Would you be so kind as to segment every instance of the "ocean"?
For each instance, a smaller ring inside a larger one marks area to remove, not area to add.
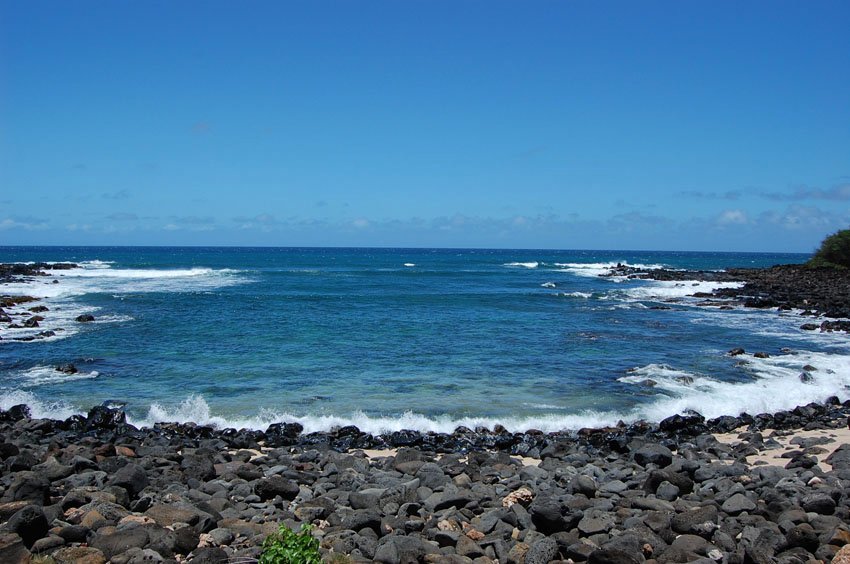
[[[802,331],[799,313],[699,306],[690,294],[719,287],[717,283],[640,281],[598,276],[618,263],[684,269],[717,269],[805,262],[809,255],[789,254],[451,249],[0,247],[0,262],[71,261],[81,266],[31,283],[0,286],[0,294],[38,295],[49,309],[39,329],[0,329],[0,408],[27,402],[36,417],[64,418],[104,402],[124,406],[131,424],[148,425],[158,421],[191,421],[226,427],[263,429],[274,421],[298,421],[309,432],[352,424],[371,434],[404,429],[450,432],[458,425],[553,431],[644,419],[655,421],[690,408],[710,417],[728,414],[772,412],[836,395],[843,400],[850,397],[850,339],[847,335]],[[28,342],[11,341],[12,337],[60,327],[55,337]],[[76,375],[57,372],[55,366],[71,362],[80,370]],[[92,313],[94,323],[77,323],[75,316]],[[748,353],[732,358],[726,351],[742,346]],[[753,352],[768,352],[769,358],[754,358]],[[813,379],[800,379],[805,366]]]

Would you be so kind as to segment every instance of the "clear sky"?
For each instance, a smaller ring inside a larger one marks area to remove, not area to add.
[[[824,236],[850,224],[850,2],[464,1],[205,1],[125,2],[0,0],[0,244],[82,244],[487,247],[760,251],[811,251]]]

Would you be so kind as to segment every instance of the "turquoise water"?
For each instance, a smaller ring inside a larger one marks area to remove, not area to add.
[[[615,263],[697,269],[764,266],[805,261],[806,255],[505,250],[219,248],[4,248],[0,248],[0,261],[74,261],[83,267],[29,284],[0,288],[0,292],[41,295],[50,309],[42,328],[65,328],[52,339],[24,343],[7,340],[26,331],[0,329],[0,407],[26,401],[40,413],[64,416],[105,401],[125,402],[131,421],[183,420],[262,428],[273,420],[299,420],[311,431],[352,423],[370,431],[409,428],[450,431],[458,424],[502,424],[513,430],[573,428],[639,418],[659,419],[686,408],[709,414],[768,411],[845,393],[850,379],[848,336],[812,334],[798,330],[802,320],[795,314],[699,307],[687,294],[713,286],[620,280],[596,276]],[[737,347],[771,353],[771,359],[726,356],[725,351]],[[806,384],[797,377],[806,363],[820,367],[813,382]],[[59,374],[52,367],[71,361],[82,371],[75,375]],[[91,312],[98,321],[85,325],[73,322],[73,316]]]

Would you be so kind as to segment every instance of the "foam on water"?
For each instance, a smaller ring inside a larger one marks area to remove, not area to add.
[[[229,269],[196,268],[184,269],[113,269],[109,263],[89,261],[84,263],[80,263],[81,267],[62,271],[48,271],[48,276],[39,277],[33,282],[13,282],[0,286],[1,293],[11,295],[27,295],[44,299],[77,296],[92,293],[137,293],[162,291],[167,292],[186,292],[224,287],[242,283],[247,281],[237,270]]]
[[[575,275],[587,277],[599,277],[609,273],[618,266],[622,266],[646,270],[652,270],[664,268],[666,266],[659,264],[633,264],[622,261],[620,262],[605,262],[583,263],[554,263],[555,266],[568,271]],[[610,277],[617,280],[620,277]]]
[[[97,378],[100,374],[96,371],[86,372],[80,372],[73,374],[68,374],[58,371],[53,366],[35,366],[14,376],[18,381],[18,385],[23,388],[37,387],[37,386],[69,382],[73,381],[93,379]]]
[[[721,288],[739,288],[743,286],[743,282],[718,282],[696,281],[653,281],[644,283],[639,287],[621,291],[623,297],[636,300],[656,300],[679,299],[691,296],[696,293],[709,293]]]
[[[541,287],[548,288],[555,288],[556,286],[557,285],[553,282],[546,282],[541,284]]]
[[[796,341],[802,341],[838,352],[842,351],[846,354],[850,354],[850,335],[842,332],[823,332],[819,330],[809,331],[803,330],[799,327],[806,323],[814,323],[819,325],[822,319],[800,316],[798,311],[790,311],[779,313],[772,311],[765,312],[742,309],[731,312],[700,308],[690,321],[695,324],[718,326],[744,330],[755,335],[792,339]]]
[[[557,293],[557,296],[562,297],[567,297],[585,299],[589,299],[594,295],[590,292],[573,291],[575,292],[561,292]]]
[[[802,352],[764,359],[745,354],[748,363],[745,369],[751,376],[750,381],[733,383],[659,364],[652,364],[637,368],[618,380],[624,383],[643,385],[648,378],[656,383],[651,389],[659,391],[656,399],[629,411],[607,411],[585,410],[574,413],[565,413],[566,408],[551,404],[526,404],[527,408],[554,412],[503,417],[475,417],[429,416],[411,411],[398,415],[376,416],[357,411],[349,414],[298,414],[265,410],[251,416],[229,417],[214,414],[202,396],[193,395],[172,408],[155,403],[144,417],[131,422],[136,425],[148,426],[161,421],[193,422],[224,427],[263,429],[275,422],[297,422],[303,425],[305,433],[330,430],[335,427],[354,425],[366,433],[379,434],[406,429],[427,432],[451,433],[457,426],[493,428],[498,423],[513,432],[537,429],[547,432],[613,425],[620,420],[631,422],[642,419],[657,422],[669,416],[689,410],[696,411],[709,418],[745,412],[752,414],[785,410],[812,402],[822,402],[834,395],[843,401],[850,396],[850,357],[825,353]],[[799,377],[807,364],[816,367],[807,380]]]
[[[397,415],[375,416],[356,411],[347,415],[302,415],[264,410],[253,416],[225,417],[213,414],[209,406],[203,397],[194,394],[173,408],[156,404],[152,405],[146,415],[141,418],[128,417],[128,422],[137,426],[151,426],[158,422],[192,422],[223,428],[244,428],[264,430],[272,423],[283,422],[299,422],[304,428],[304,433],[327,431],[336,427],[356,425],[361,431],[377,435],[402,430],[415,430],[423,432],[452,433],[458,426],[492,428],[499,423],[511,432],[518,432],[533,428],[546,432],[554,432],[559,430],[601,426],[610,423],[611,415],[598,413],[588,410],[575,415],[549,414],[501,418],[475,417],[428,416],[411,411]]]
[[[521,267],[529,269],[537,269],[540,264],[539,262],[534,261],[530,262],[512,262],[506,263],[502,266],[513,267]]]
[[[744,368],[752,377],[751,381],[734,383],[725,382],[703,375],[681,371],[662,365],[649,365],[638,369],[628,376],[621,378],[622,382],[637,383],[647,378],[657,381],[657,387],[671,394],[667,397],[663,397],[637,410],[633,415],[652,421],[657,421],[673,414],[689,410],[697,411],[708,418],[724,415],[736,415],[743,412],[754,414],[791,409],[812,402],[822,402],[834,395],[843,401],[850,396],[850,357],[826,353],[800,352],[763,359],[756,358],[751,355],[741,355],[747,362]],[[806,365],[815,366],[817,370],[810,372],[811,379],[800,378]]]
[[[0,409],[7,410],[16,405],[25,404],[29,407],[32,417],[38,419],[52,419],[63,420],[73,415],[82,413],[66,403],[62,401],[45,401],[38,398],[31,392],[23,390],[4,390],[0,395]]]
[[[708,418],[745,412],[752,414],[785,410],[812,402],[821,402],[834,394],[842,401],[850,397],[850,357],[826,353],[800,352],[763,359],[742,355],[750,380],[743,382],[724,382],[708,376],[661,364],[651,364],[634,369],[618,380],[623,383],[646,386],[646,379],[656,383],[650,389],[658,393],[656,399],[628,411],[583,410],[570,414],[565,407],[550,403],[525,403],[525,408],[549,412],[502,417],[455,417],[448,415],[431,416],[410,411],[382,416],[356,411],[346,414],[302,414],[264,409],[257,412],[234,415],[215,413],[202,395],[191,395],[177,405],[152,404],[142,416],[128,415],[128,422],[138,427],[151,426],[158,422],[191,422],[223,428],[246,428],[263,430],[275,422],[299,422],[307,433],[330,430],[336,427],[354,425],[364,432],[379,434],[402,430],[449,433],[459,426],[492,428],[498,423],[514,433],[534,429],[549,432],[613,425],[620,421],[632,422],[641,419],[656,422],[671,415],[689,410],[697,411]],[[19,403],[28,403],[35,417],[65,418],[79,411],[61,402],[45,403],[27,391],[13,390],[0,395],[0,408],[5,409]],[[36,385],[53,383],[67,377],[48,367],[37,367],[22,374]],[[800,379],[808,364],[817,369],[807,372],[811,378]],[[98,375],[93,373],[68,377],[92,378]]]
[[[67,338],[79,332],[83,328],[74,321],[78,315],[97,313],[98,308],[75,303],[74,298],[91,293],[107,293],[117,296],[128,294],[155,292],[183,292],[206,291],[243,283],[247,281],[237,270],[229,269],[196,268],[182,269],[115,269],[109,261],[90,260],[78,263],[80,267],[67,270],[47,271],[47,276],[40,276],[31,281],[12,282],[0,285],[0,295],[24,295],[39,298],[38,305],[46,305],[50,310],[40,315],[44,318],[37,328],[7,329],[10,339],[3,339],[0,343],[10,343],[16,338],[34,336],[44,331],[57,331],[54,336],[24,342],[36,343]],[[18,315],[34,305],[31,301],[5,310],[20,324],[26,318]],[[95,318],[97,323],[121,322],[131,319],[125,316],[109,315]]]

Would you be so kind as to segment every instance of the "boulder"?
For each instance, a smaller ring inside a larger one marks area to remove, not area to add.
[[[30,471],[23,471],[16,474],[11,484],[3,496],[3,501],[29,501],[36,504],[43,505],[48,504],[50,497],[50,482],[42,475],[38,473]]]
[[[17,563],[24,563],[30,561],[31,555],[20,536],[14,533],[4,533],[0,532],[0,562]]]
[[[35,541],[47,535],[49,526],[43,508],[37,505],[28,505],[13,515],[9,520],[7,525],[9,530],[17,534],[23,540],[24,544],[27,548],[31,548]]]
[[[148,479],[147,474],[143,468],[136,464],[128,464],[116,471],[109,483],[112,485],[121,487],[127,490],[128,494],[132,497],[136,497],[148,484]]]
[[[278,495],[282,498],[288,500],[293,500],[298,494],[300,489],[297,483],[280,475],[276,475],[258,480],[254,487],[254,492],[262,500],[272,499]]]
[[[653,443],[645,445],[635,451],[634,456],[635,461],[642,466],[653,464],[662,468],[668,466],[672,463],[672,453],[669,448],[662,445]]]

